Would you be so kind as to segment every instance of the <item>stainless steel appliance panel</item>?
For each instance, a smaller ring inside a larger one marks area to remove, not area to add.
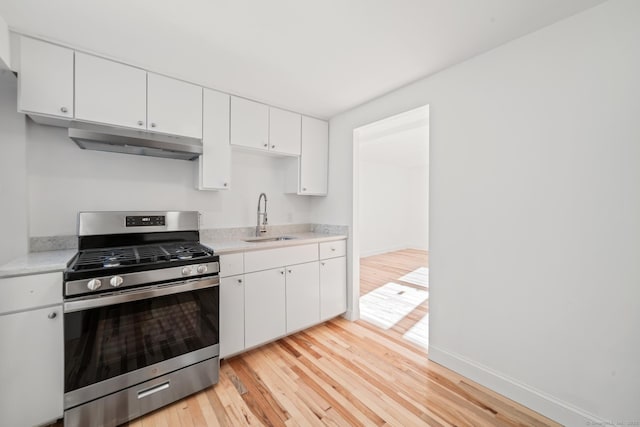
[[[199,212],[195,211],[101,211],[99,212],[80,212],[78,219],[78,236],[142,233],[177,231],[199,231]],[[126,216],[165,216],[165,226],[140,226],[126,227]]]
[[[103,390],[100,384],[107,385],[114,383],[124,387],[149,379],[166,372],[155,372],[153,366],[191,353],[196,360],[188,359],[182,366],[202,360],[197,358],[200,350],[219,349],[219,286],[210,285],[203,288],[113,304],[88,308],[77,311],[66,311],[64,315],[65,401],[76,395],[75,391],[91,389],[111,393],[117,389]],[[77,398],[89,400],[98,396],[93,395],[86,397],[84,392],[80,392]],[[184,284],[166,289],[182,289]],[[131,378],[116,379],[131,373]],[[100,301],[100,296],[87,301]],[[171,369],[179,369],[179,365]]]
[[[114,427],[152,411],[210,386],[218,382],[219,357],[214,358],[189,366],[180,370],[131,387],[66,411],[64,415],[64,427]]]

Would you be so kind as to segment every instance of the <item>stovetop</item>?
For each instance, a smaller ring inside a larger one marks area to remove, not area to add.
[[[113,274],[122,274],[141,271],[217,261],[218,257],[214,255],[213,250],[196,242],[164,242],[166,243],[80,250],[74,258],[65,272],[65,280],[75,280]]]
[[[71,269],[78,271],[90,269],[110,268],[122,266],[158,263],[165,261],[196,259],[212,255],[213,251],[196,242],[181,242],[179,243],[170,243],[113,248],[85,250],[78,253],[78,257]]]

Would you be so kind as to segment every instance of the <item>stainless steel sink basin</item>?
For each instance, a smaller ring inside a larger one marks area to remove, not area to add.
[[[245,242],[257,243],[283,241],[292,240],[296,239],[296,237],[288,236],[277,236],[275,237],[254,238],[248,239],[244,239]]]

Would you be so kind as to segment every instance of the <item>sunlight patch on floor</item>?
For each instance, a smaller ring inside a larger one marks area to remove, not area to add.
[[[398,280],[402,281],[427,288],[428,288],[429,284],[429,269],[425,267],[420,267],[403,276]]]
[[[429,315],[427,314],[421,319],[403,335],[403,338],[423,348],[428,349],[429,333],[428,325],[429,323]]]
[[[360,315],[361,319],[384,329],[388,329],[397,323],[410,313],[419,305],[428,299],[429,293],[426,291],[390,282],[368,293],[360,298]]]

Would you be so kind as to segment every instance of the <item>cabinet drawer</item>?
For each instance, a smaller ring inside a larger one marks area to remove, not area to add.
[[[244,253],[234,253],[232,254],[226,254],[220,255],[220,277],[226,277],[241,274],[244,272]]]
[[[0,279],[0,314],[16,311],[25,310],[33,308],[62,303],[62,274],[58,272],[54,273],[31,275],[7,278]]]
[[[263,270],[285,266],[299,264],[318,260],[318,247],[316,243],[306,245],[277,248],[268,250],[250,251],[245,253],[245,272],[250,272]]]
[[[325,259],[343,256],[347,255],[346,254],[346,240],[340,240],[338,241],[324,242],[319,244],[320,259]]]

